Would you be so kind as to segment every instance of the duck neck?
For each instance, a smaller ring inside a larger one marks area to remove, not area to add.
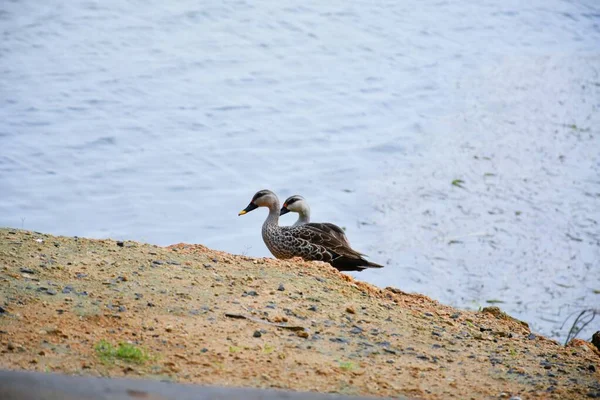
[[[299,216],[298,220],[294,223],[294,226],[302,225],[310,222],[310,215],[309,211],[307,214],[303,209],[300,213],[299,211]]]
[[[310,207],[304,202],[302,202],[302,206],[298,213],[299,217],[294,226],[305,224],[310,222]]]
[[[272,204],[268,207],[269,209],[269,213],[263,225],[263,227],[272,226],[278,226],[279,215],[280,213],[280,207],[278,202],[273,204]]]

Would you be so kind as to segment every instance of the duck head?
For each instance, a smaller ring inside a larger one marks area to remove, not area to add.
[[[251,211],[259,207],[268,207],[270,208],[274,205],[280,205],[276,195],[272,191],[264,189],[257,192],[253,197],[251,201],[246,208],[238,213],[239,216],[246,214]]]
[[[293,195],[286,199],[280,211],[280,215],[283,215],[289,212],[295,212],[301,214],[305,214],[309,209],[308,204],[302,196],[298,195]]]

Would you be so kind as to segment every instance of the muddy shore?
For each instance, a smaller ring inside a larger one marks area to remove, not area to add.
[[[212,250],[200,245],[180,244],[164,247],[134,242],[63,237],[6,228],[0,230],[0,368],[81,375],[144,378],[225,386],[270,388],[370,396],[406,396],[425,399],[460,398],[587,398],[600,395],[600,355],[591,344],[579,340],[569,347],[531,333],[526,323],[510,317],[493,306],[474,313],[445,306],[422,295],[405,293],[393,288],[380,289],[340,273],[326,264],[251,258]]]

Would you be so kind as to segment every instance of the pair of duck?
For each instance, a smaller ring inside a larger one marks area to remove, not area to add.
[[[303,197],[296,195],[288,198],[281,209],[279,199],[271,190],[261,190],[255,194],[247,207],[237,215],[243,215],[259,207],[265,207],[269,208],[269,213],[262,227],[262,236],[267,247],[274,256],[279,259],[287,259],[295,257],[300,257],[307,261],[320,261],[327,262],[340,271],[361,271],[367,268],[380,268],[384,266],[366,260],[362,254],[352,249],[343,230],[334,224],[328,223],[310,223],[310,209]],[[279,216],[291,211],[300,213],[300,217],[293,226],[279,226]]]

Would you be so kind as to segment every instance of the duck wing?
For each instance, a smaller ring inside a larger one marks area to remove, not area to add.
[[[340,271],[361,271],[367,268],[380,268],[384,266],[369,261],[363,258],[362,254],[352,249],[348,244],[333,233],[328,225],[320,223],[309,223],[294,227],[281,227],[281,234],[294,254],[308,261],[322,261],[327,262]]]

